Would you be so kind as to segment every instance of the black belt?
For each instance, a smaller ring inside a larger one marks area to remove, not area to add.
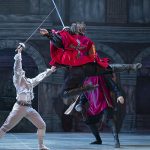
[[[25,106],[32,107],[32,104],[25,103],[20,101],[17,101],[17,104],[21,106]]]

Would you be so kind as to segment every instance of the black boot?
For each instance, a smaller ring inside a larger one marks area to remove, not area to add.
[[[120,148],[120,142],[119,141],[117,129],[115,120],[114,119],[110,119],[108,122],[108,126],[112,129],[112,131],[114,138],[114,147],[116,148]]]
[[[135,64],[110,64],[110,68],[111,67],[113,72],[117,72],[130,71],[132,70],[135,71],[141,68],[142,66],[142,64],[141,63],[137,63]]]
[[[100,140],[96,140],[96,141],[89,143],[92,144],[97,144],[101,145],[102,143],[102,141]]]
[[[92,144],[102,144],[102,141],[100,136],[99,133],[97,126],[94,124],[90,124],[89,127],[91,130],[96,139],[96,141],[89,143]]]
[[[114,135],[114,143],[115,141],[114,147],[116,148],[120,148],[120,144],[118,136],[118,134]]]

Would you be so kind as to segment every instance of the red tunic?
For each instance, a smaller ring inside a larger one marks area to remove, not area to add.
[[[108,67],[108,59],[100,59],[97,54],[96,56],[93,55],[89,55],[89,51],[94,44],[89,38],[83,35],[72,35],[67,32],[68,31],[63,30],[57,33],[61,36],[63,45],[65,47],[63,48],[64,49],[55,47],[51,42],[50,45],[50,52],[52,60],[51,59],[50,65],[60,64],[70,66],[80,66],[88,63],[95,62],[95,61],[101,66],[105,68]]]

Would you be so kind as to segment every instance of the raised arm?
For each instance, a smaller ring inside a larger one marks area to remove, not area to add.
[[[56,71],[56,67],[52,66],[51,69],[47,69],[43,72],[38,75],[34,78],[30,79],[30,80],[33,85],[34,88],[36,85],[37,85],[44,79],[50,75],[54,72]]]
[[[22,57],[21,53],[23,49],[24,47],[25,49],[25,45],[23,43],[19,43],[21,44],[17,47],[17,50],[16,48],[17,53],[14,57],[14,61],[15,60],[13,68],[14,72],[13,78],[13,82],[15,86],[15,87],[19,85],[21,80],[22,76],[26,74],[25,73],[23,69],[22,68]],[[21,45],[22,44],[24,45]]]

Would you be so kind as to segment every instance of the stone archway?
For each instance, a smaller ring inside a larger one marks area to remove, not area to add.
[[[133,63],[141,62],[144,57],[145,59],[145,57],[150,55],[150,47],[149,47],[145,49],[139,54],[138,55],[134,60]]]
[[[105,54],[109,56],[113,59],[114,63],[122,63],[120,64],[124,63],[124,60],[122,58],[115,50],[108,46],[101,43],[96,43],[96,46],[98,50],[97,52],[99,52],[99,51],[104,53]]]
[[[32,58],[37,66],[39,72],[42,72],[44,69],[45,71],[46,65],[43,58],[42,57],[38,51],[32,46],[28,44],[26,44],[26,48],[25,51],[31,58],[32,56]],[[17,47],[18,43],[22,42],[23,41],[15,40],[0,40],[0,50],[7,48],[10,48],[15,49]]]

